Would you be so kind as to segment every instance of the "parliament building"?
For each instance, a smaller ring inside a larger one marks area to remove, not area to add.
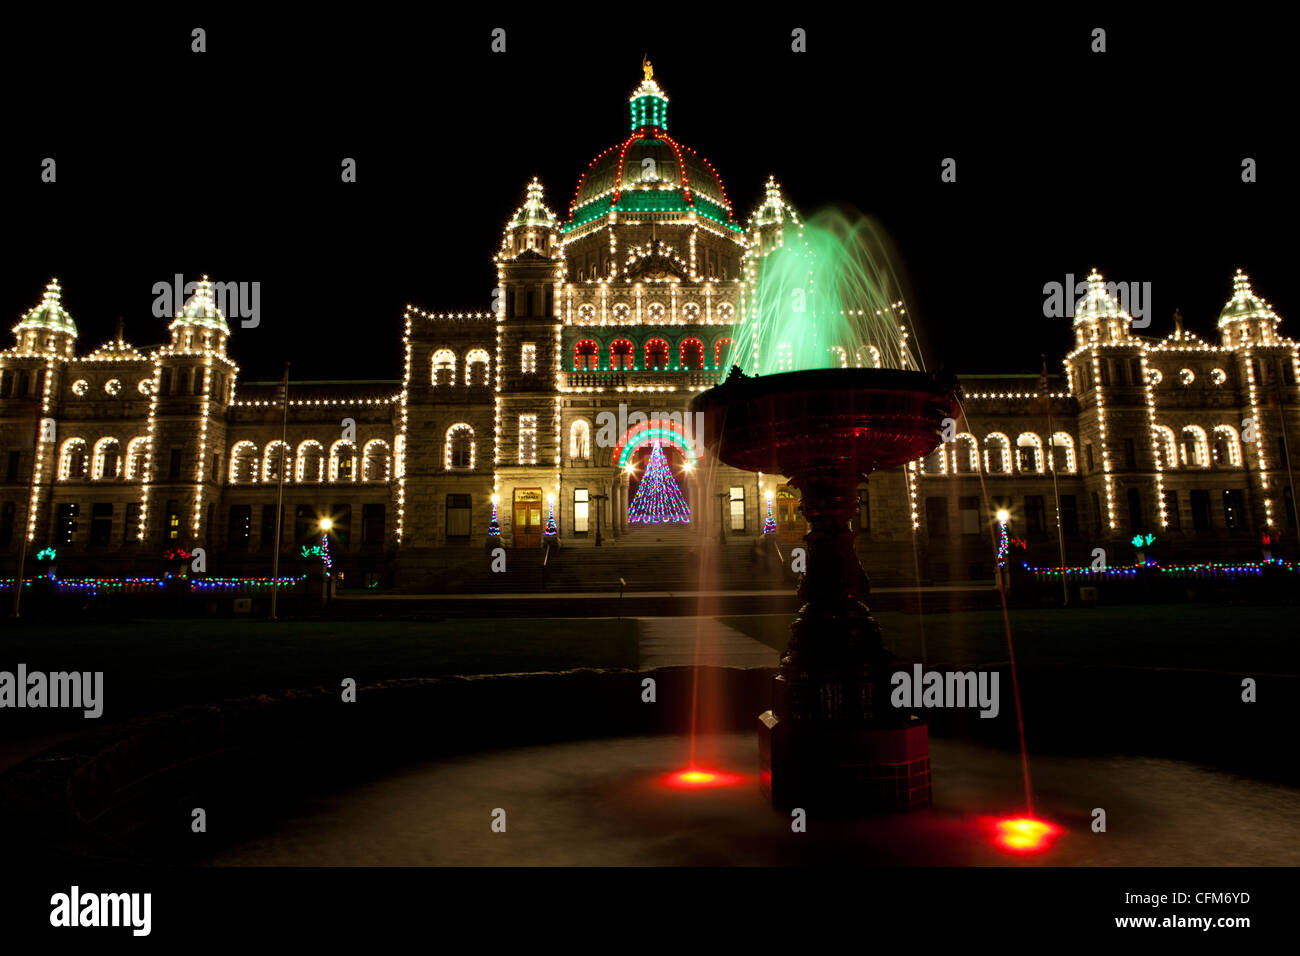
[[[668,98],[648,70],[629,102],[628,130],[581,172],[565,218],[552,211],[539,181],[530,182],[495,255],[496,298],[477,313],[443,313],[407,306],[392,381],[288,382],[267,384],[239,381],[238,338],[222,309],[220,287],[204,278],[168,324],[166,344],[137,349],[122,336],[84,353],[56,280],[13,328],[14,344],[0,355],[0,576],[12,578],[22,551],[30,578],[42,553],[67,577],[158,575],[169,552],[203,549],[211,575],[269,576],[278,523],[284,572],[293,572],[329,517],[331,552],[351,584],[433,591],[446,587],[448,569],[481,559],[490,535],[512,554],[538,553],[552,519],[562,549],[694,546],[706,539],[740,547],[768,531],[787,544],[805,532],[797,492],[780,476],[741,472],[709,460],[686,414],[690,398],[725,378],[734,325],[750,306],[754,263],[777,244],[793,212],[774,178],[752,217],[738,220],[717,170],[669,133]],[[1026,561],[1046,568],[1089,563],[1098,547],[1112,566],[1132,563],[1140,549],[1164,562],[1258,560],[1263,552],[1296,554],[1291,461],[1300,445],[1297,343],[1282,334],[1280,319],[1240,270],[1224,276],[1226,301],[1213,343],[1175,326],[1163,338],[1139,334],[1103,278],[1094,271],[1073,314],[1074,344],[1057,372],[963,376],[963,416],[929,458],[863,482],[858,526],[862,555],[874,578],[911,580],[914,563],[926,581],[981,580],[992,576],[991,517],[1003,508]],[[690,512],[670,524],[644,520],[636,496],[654,448],[661,450]]]

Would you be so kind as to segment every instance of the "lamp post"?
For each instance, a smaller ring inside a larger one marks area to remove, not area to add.
[[[599,494],[591,495],[591,500],[596,503],[596,518],[595,541],[595,547],[602,547],[602,538],[601,521],[603,510],[603,502],[609,500],[609,495]]]
[[[724,502],[730,499],[730,492],[719,492],[714,495],[719,499],[719,513],[720,519],[719,540],[720,544],[725,544],[726,540],[725,523],[726,519]]]
[[[1008,532],[1010,513],[1007,509],[999,509],[995,515],[998,527],[997,553],[996,564],[999,583],[1004,589],[1010,580],[1003,576],[1009,549]]]

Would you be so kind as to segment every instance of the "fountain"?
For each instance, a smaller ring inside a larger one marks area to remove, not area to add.
[[[853,813],[914,809],[931,803],[928,734],[923,721],[889,705],[890,677],[896,666],[864,601],[870,585],[853,548],[858,484],[874,471],[896,467],[929,454],[939,443],[944,419],[955,418],[958,393],[954,377],[917,370],[901,325],[890,271],[880,269],[864,226],[837,214],[788,226],[779,245],[756,263],[753,307],[740,324],[728,379],[692,400],[692,410],[703,414],[703,442],[720,462],[745,470],[784,475],[800,491],[806,520],[807,572],[797,594],[803,602],[775,679],[772,708],[759,717],[760,788],[778,807]],[[847,359],[867,355],[873,367],[851,367]]]

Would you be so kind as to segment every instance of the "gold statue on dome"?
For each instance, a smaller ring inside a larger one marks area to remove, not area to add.
[[[643,56],[642,67],[644,74],[645,81],[651,81],[653,78],[653,68],[652,64],[644,54]]]

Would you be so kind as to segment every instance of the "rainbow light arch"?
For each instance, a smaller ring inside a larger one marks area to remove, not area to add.
[[[627,431],[613,453],[613,461],[620,469],[625,468],[636,450],[649,442],[658,440],[677,448],[692,463],[698,462],[698,456],[686,436],[669,422],[654,421],[641,425],[637,425]]]

